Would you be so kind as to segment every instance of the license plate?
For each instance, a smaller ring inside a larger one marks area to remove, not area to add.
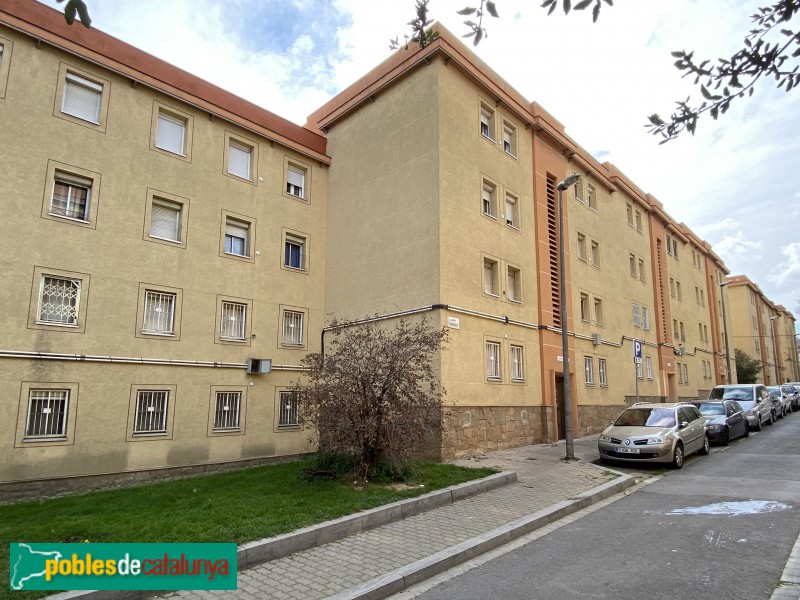
[[[629,454],[639,454],[641,449],[637,448],[617,447],[619,448],[615,448],[616,453]]]

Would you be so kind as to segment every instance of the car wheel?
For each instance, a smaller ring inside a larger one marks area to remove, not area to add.
[[[743,437],[747,438],[750,434],[750,429],[749,422],[745,421],[744,426],[744,430]]]
[[[675,469],[680,469],[683,467],[684,459],[684,451],[683,446],[679,441],[675,447],[672,460],[671,466]]]
[[[776,419],[775,412],[773,411],[770,413],[770,417],[766,424],[770,425],[774,424],[774,423]]]
[[[726,428],[723,433],[721,440],[721,445],[726,446],[728,446],[730,441],[730,433],[728,428]]]
[[[763,428],[762,419],[761,421],[761,416],[759,413],[758,417],[758,421],[756,427],[755,425],[755,430],[760,432]]]
[[[702,448],[697,452],[701,455],[708,455],[710,452],[710,443],[709,438],[707,434],[705,434]],[[727,436],[727,431],[726,433],[726,438]]]

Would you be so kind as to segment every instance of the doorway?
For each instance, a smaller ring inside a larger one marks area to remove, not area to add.
[[[564,379],[563,375],[556,375],[555,380],[556,406],[557,428],[557,439],[559,440],[566,439],[566,425],[565,416],[564,393]]]

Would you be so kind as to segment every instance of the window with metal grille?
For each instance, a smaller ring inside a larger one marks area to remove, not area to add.
[[[593,357],[584,357],[584,366],[585,382],[587,386],[594,386]]]
[[[175,301],[175,294],[147,290],[145,294],[143,318],[143,332],[148,333],[173,334],[173,328]]]
[[[151,211],[151,219],[149,235],[161,239],[178,242],[180,241],[181,223],[181,205],[161,199],[154,199]]]
[[[155,146],[166,151],[181,155],[185,155],[185,143],[186,121],[166,114],[160,111],[157,120],[157,129]]]
[[[286,235],[284,265],[287,267],[301,270],[305,268],[304,253],[305,240],[299,237],[291,236]]]
[[[61,111],[77,118],[97,124],[99,121],[101,101],[103,86],[73,73],[67,72],[65,82]]]
[[[227,219],[226,223],[225,244],[224,248],[226,253],[245,257],[249,256],[249,224],[244,222],[231,219]]]
[[[605,358],[598,358],[598,367],[599,383],[601,387],[608,387],[607,370],[607,362]]]
[[[151,433],[166,433],[166,429],[168,409],[168,391],[139,391],[137,395],[135,411],[134,434]]]
[[[76,280],[44,275],[41,281],[39,315],[39,322],[67,325],[78,325],[79,303],[81,282]]]
[[[286,310],[284,311],[283,328],[283,335],[282,339],[284,344],[301,345],[303,344],[303,313],[294,311]]]
[[[280,392],[279,418],[278,427],[290,427],[299,425],[299,412],[300,404],[298,394],[294,392]]]
[[[217,392],[216,396],[214,423],[213,430],[234,430],[240,428],[240,416],[241,392]]]
[[[499,380],[501,378],[500,359],[500,344],[495,342],[486,342],[486,373],[487,379]]]
[[[223,301],[221,309],[220,328],[220,339],[245,340],[246,311],[247,306],[244,304]]]
[[[304,198],[304,191],[305,171],[296,167],[289,166],[287,169],[287,193],[298,198]]]
[[[31,438],[65,437],[66,433],[67,413],[69,394],[68,390],[30,390],[26,426],[26,437]]]
[[[228,151],[228,173],[249,180],[251,179],[251,163],[252,149],[241,144],[230,141]]]
[[[93,181],[57,171],[55,173],[53,191],[49,211],[51,215],[86,221],[89,219],[89,210],[90,192]]]
[[[524,372],[523,347],[514,345],[510,345],[511,371],[511,378],[515,381],[524,381]]]

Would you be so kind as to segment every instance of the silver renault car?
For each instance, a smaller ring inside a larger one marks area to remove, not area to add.
[[[693,453],[708,454],[710,447],[706,420],[694,405],[687,403],[666,404],[650,403],[637,403],[625,410],[600,436],[598,444],[599,453],[602,460],[670,463],[676,469],[682,468],[685,457]]]

